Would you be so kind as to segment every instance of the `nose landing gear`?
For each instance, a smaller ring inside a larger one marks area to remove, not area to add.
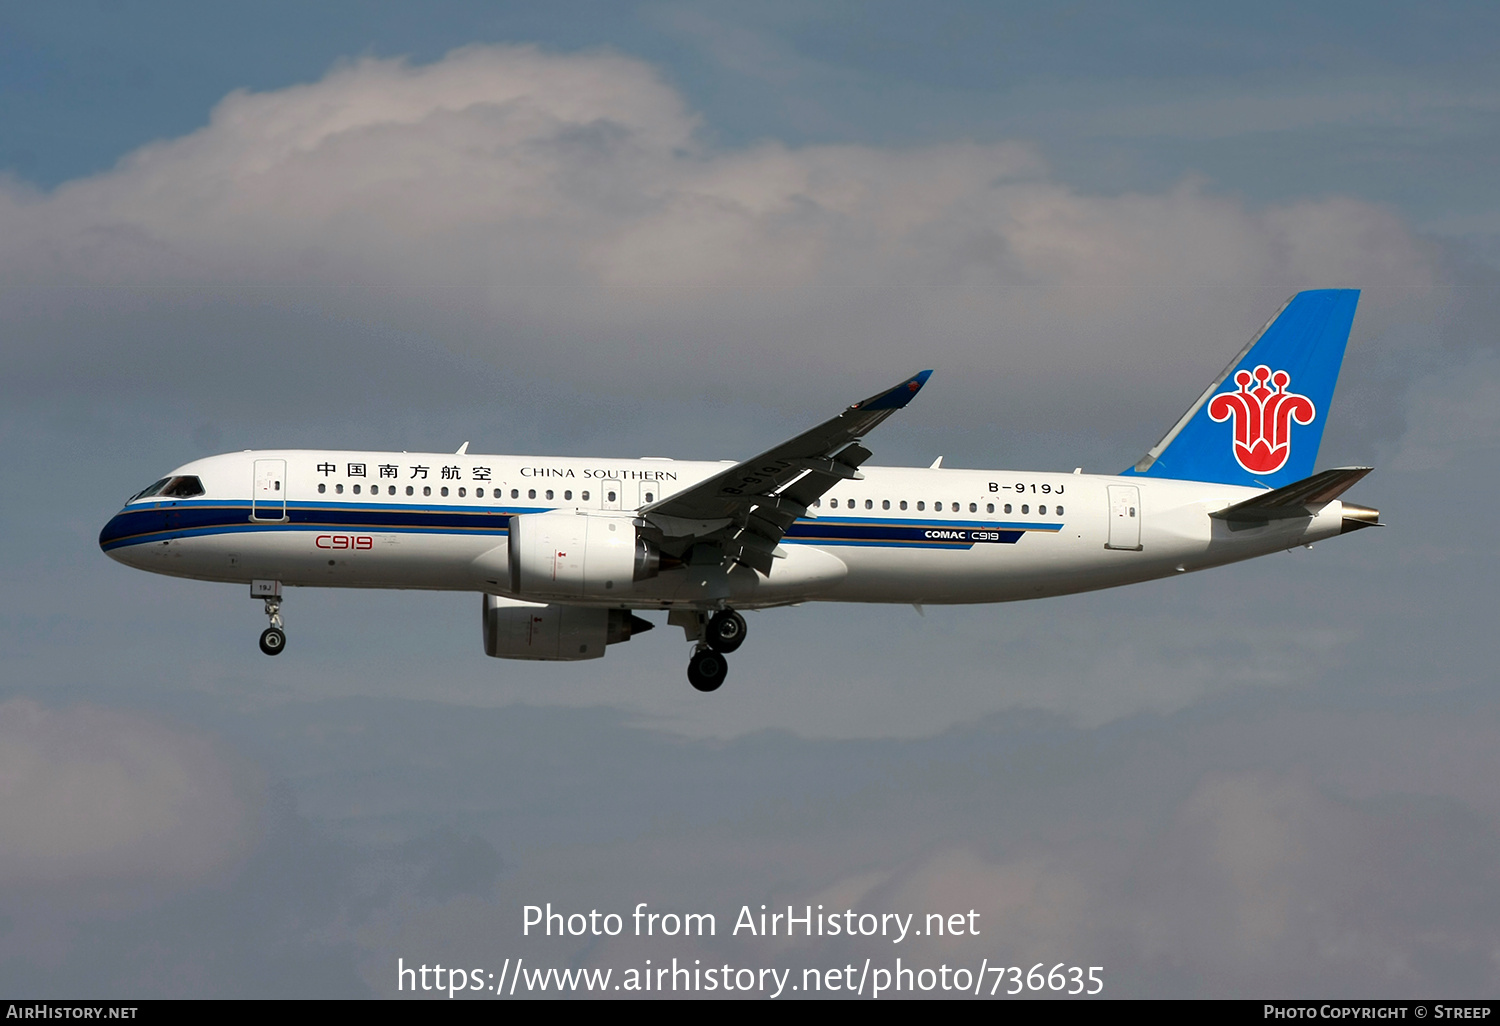
[[[280,615],[281,599],[281,587],[279,581],[254,581],[251,587],[251,596],[263,598],[265,615],[269,618],[270,625],[260,636],[259,643],[260,651],[269,656],[278,655],[285,648],[286,640],[282,619]]]
[[[279,654],[284,648],[286,641],[283,628],[272,626],[263,631],[259,640],[259,647],[264,654],[273,656]]]

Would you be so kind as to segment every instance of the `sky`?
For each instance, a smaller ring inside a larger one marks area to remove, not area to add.
[[[1500,15],[1492,5],[1029,5],[954,3],[277,4],[65,3],[0,9],[0,455],[9,489],[0,516],[0,990],[43,997],[436,997],[402,982],[399,966],[636,970],[678,962],[794,973],[843,967],[1101,966],[1106,997],[1482,997],[1500,985],[1500,707],[1493,664],[1498,544],[1482,525],[1500,500],[1500,212],[1492,172],[1500,163]],[[1349,499],[1380,508],[1389,527],[1178,579],[1031,603],[945,608],[818,606],[756,612],[724,689],[700,696],[683,679],[688,647],[664,627],[587,663],[531,664],[484,657],[474,595],[294,590],[285,604],[289,650],[271,661],[255,648],[263,617],[243,588],[153,577],[109,561],[96,534],[126,497],[191,458],[240,448],[303,447],[732,459],[761,451],[921,367],[937,370],[919,399],[867,438],[874,464],[1116,472],[1138,459],[1290,293],[1334,286],[1363,291],[1319,466],[1375,465]],[[739,912],[761,907],[979,916],[965,936],[784,938],[731,932]],[[622,915],[621,936],[537,936],[524,910]],[[714,914],[714,937],[635,937],[629,913]]]

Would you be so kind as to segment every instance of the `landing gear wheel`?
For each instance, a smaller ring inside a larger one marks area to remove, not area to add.
[[[747,632],[747,625],[742,615],[731,609],[724,609],[714,614],[709,620],[706,629],[706,643],[715,650],[724,654],[731,653],[738,649],[743,642]]]
[[[259,647],[264,654],[271,656],[277,655],[284,649],[286,642],[284,631],[277,627],[270,627],[263,632],[259,640]]]
[[[721,686],[727,674],[727,663],[722,654],[711,649],[705,648],[696,652],[690,661],[688,669],[688,678],[693,687],[701,692],[713,692]]]

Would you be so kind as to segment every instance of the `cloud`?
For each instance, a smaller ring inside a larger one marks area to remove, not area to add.
[[[13,185],[0,192],[0,270],[16,288],[6,294],[14,389],[99,373],[148,394],[185,379],[222,381],[227,360],[275,403],[311,387],[326,400],[335,382],[375,380],[419,339],[501,366],[512,380],[595,393],[662,399],[701,394],[795,395],[809,377],[846,373],[850,359],[903,374],[916,358],[950,372],[954,398],[971,400],[1014,378],[1007,409],[1034,409],[1026,395],[1078,379],[1081,366],[1109,368],[1069,392],[1082,418],[1152,400],[1174,408],[1204,371],[1171,365],[1209,339],[1210,371],[1295,288],[1332,285],[1428,287],[1437,261],[1393,212],[1341,196],[1254,209],[1193,179],[1159,194],[1086,195],[1055,182],[1027,145],[959,143],[902,148],[851,145],[714,147],[682,100],[647,64],[611,53],[553,54],[526,47],[474,46],[427,65],[371,58],[339,65],[316,83],[225,97],[201,131],[141,148],[109,172],[40,194]]]
[[[27,699],[0,702],[0,822],[0,886],[115,881],[194,884],[234,865],[255,836],[255,809],[245,783],[208,741],[183,734],[140,716],[85,706],[51,710]]]

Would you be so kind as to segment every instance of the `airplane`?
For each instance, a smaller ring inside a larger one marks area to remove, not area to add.
[[[1312,470],[1357,306],[1358,289],[1304,291],[1289,299],[1141,460],[1118,475],[952,469],[867,467],[866,435],[918,395],[932,372],[926,369],[744,462],[480,455],[463,446],[454,453],[265,450],[218,455],[184,464],[130,498],[100,532],[101,549],[120,563],[156,573],[249,586],[270,620],[259,647],[274,656],[287,644],[281,610],[284,586],[452,590],[481,593],[484,651],[491,657],[528,660],[584,660],[655,626],[639,612],[663,609],[693,647],[687,677],[699,692],[717,690],[748,630],[742,611],[822,601],[925,605],[1004,602],[1096,590],[1202,570],[1380,525],[1379,511],[1338,498],[1372,468]]]

